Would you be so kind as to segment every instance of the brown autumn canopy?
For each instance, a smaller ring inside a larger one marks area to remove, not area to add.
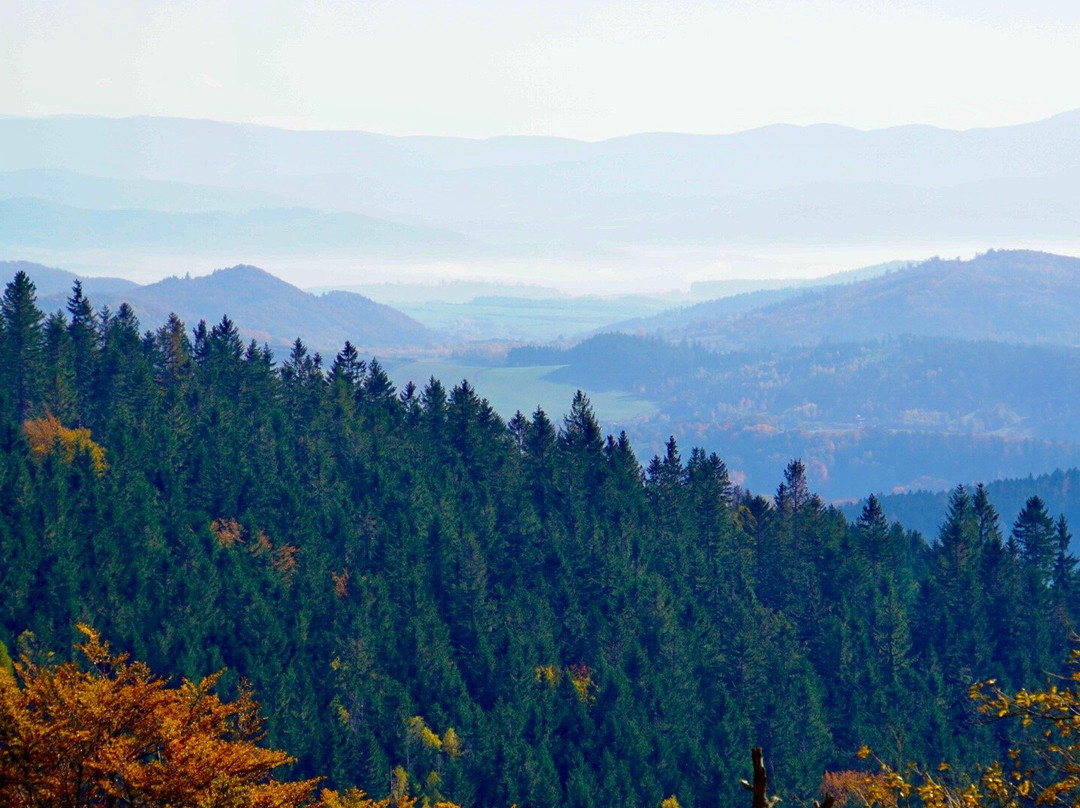
[[[90,665],[86,671],[75,664],[37,665],[25,653],[12,669],[0,665],[0,804],[12,808],[97,808],[296,808],[385,808],[392,803],[399,808],[409,808],[415,801],[402,793],[378,802],[353,789],[343,794],[325,790],[316,799],[313,794],[318,780],[283,782],[273,779],[271,771],[293,760],[286,752],[260,747],[264,726],[251,693],[243,690],[235,701],[223,702],[213,690],[220,674],[172,687],[141,662],[129,662],[126,654],[114,654],[92,628],[79,626],[87,640],[78,647]]]

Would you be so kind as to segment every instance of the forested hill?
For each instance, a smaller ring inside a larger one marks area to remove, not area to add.
[[[70,293],[75,280],[80,279],[84,292],[97,296],[105,296],[135,288],[139,285],[131,281],[115,277],[80,277],[69,271],[26,261],[0,261],[0,282],[6,284],[12,280],[18,272],[23,272],[32,278],[35,285],[39,307],[46,311],[58,310],[63,307],[63,303]],[[60,301],[60,305],[53,307],[49,301],[54,298]]]
[[[113,278],[80,278],[85,293],[101,305],[116,311],[126,302],[150,322],[164,322],[173,312],[189,323],[216,322],[227,312],[241,324],[243,338],[269,344],[277,352],[286,352],[300,334],[311,350],[332,354],[348,339],[360,347],[387,355],[429,347],[438,340],[437,334],[396,309],[352,292],[333,292],[320,296],[312,295],[256,267],[240,265],[195,277],[171,277],[143,286]],[[0,277],[6,283],[18,271],[46,279],[45,289],[40,296],[40,307],[48,313],[64,309],[76,276],[64,271],[22,262],[4,262],[0,264]]]
[[[853,283],[832,285],[775,300],[776,294],[747,297],[721,300],[654,317],[649,323],[637,323],[634,328],[657,329],[668,337],[687,338],[724,350],[739,349],[752,350],[883,339],[911,335],[1033,344],[1080,345],[1080,327],[1074,314],[1080,307],[1080,258],[1023,250],[992,250],[969,260],[934,259]]]
[[[765,487],[788,457],[801,456],[821,494],[831,499],[861,499],[870,491],[949,489],[958,481],[1024,476],[1034,470],[1070,467],[1080,461],[1080,410],[1071,391],[1080,375],[1080,349],[1061,346],[1028,346],[922,337],[741,352],[715,352],[690,342],[671,343],[652,337],[605,333],[568,348],[526,347],[509,352],[508,364],[555,366],[545,378],[594,390],[615,390],[657,402],[659,414],[631,425],[637,444],[661,448],[677,423],[708,449],[723,452],[733,472],[744,474],[752,487]]]
[[[625,437],[604,439],[585,395],[577,394],[561,421],[540,411],[503,422],[466,381],[449,389],[434,379],[396,391],[376,361],[363,361],[349,344],[321,368],[300,342],[281,362],[240,336],[231,320],[189,329],[177,318],[142,325],[128,306],[106,316],[75,292],[64,315],[43,318],[27,275],[19,274],[3,293],[0,328],[0,639],[10,646],[28,629],[43,647],[67,653],[79,620],[156,670],[193,678],[229,666],[229,682],[249,678],[269,718],[270,742],[300,756],[296,769],[385,795],[391,766],[406,768],[414,794],[476,806],[654,806],[671,794],[684,806],[736,804],[748,746],[769,749],[771,782],[790,805],[816,794],[823,770],[859,766],[855,750],[867,743],[892,763],[986,760],[999,743],[994,725],[981,726],[967,694],[972,680],[995,676],[1005,687],[1034,684],[1061,665],[1080,605],[1076,561],[1066,551],[1069,529],[1034,499],[1007,537],[984,490],[957,491],[934,544],[887,523],[875,499],[853,524],[810,492],[802,463],[788,463],[774,497],[755,496],[732,486],[722,458],[671,443],[643,471]]]
[[[998,479],[985,483],[986,491],[995,504],[1004,523],[1009,525],[1023,509],[1030,496],[1038,496],[1052,512],[1064,514],[1071,524],[1080,524],[1080,469],[1075,468],[1057,469],[1053,472],[1019,478]],[[883,512],[890,521],[897,520],[909,528],[921,531],[926,535],[934,535],[938,525],[948,511],[950,491],[921,490],[895,494],[882,494],[878,496]],[[851,518],[855,518],[865,503],[861,502],[842,507]]]

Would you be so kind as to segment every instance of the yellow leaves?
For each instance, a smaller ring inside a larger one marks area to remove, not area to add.
[[[912,791],[923,808],[984,808],[991,805],[1001,808],[1019,808],[1023,805],[1080,805],[1080,687],[1073,678],[1061,678],[1068,686],[1053,684],[1042,690],[1022,690],[1006,693],[992,680],[971,686],[970,694],[982,714],[997,719],[1014,719],[1023,727],[1035,727],[1039,731],[1024,733],[1025,745],[1007,748],[999,761],[991,761],[982,767],[978,776],[954,772],[950,764],[942,763],[932,772],[912,765],[906,778],[883,764],[881,774],[852,785],[852,779],[843,780],[840,773],[826,774],[826,786],[841,805],[845,786],[866,804],[894,808],[898,805],[897,796],[903,797]],[[865,746],[856,753],[864,760],[872,753]]]
[[[89,457],[91,467],[97,476],[102,476],[108,467],[104,448],[92,440],[90,430],[86,428],[71,429],[63,426],[55,416],[48,412],[43,417],[23,422],[23,432],[29,444],[33,456],[40,460],[51,454],[58,454],[67,465],[73,463],[76,457],[84,454]]]
[[[424,726],[420,732],[420,739],[422,744],[425,748],[438,750],[442,749],[442,739],[428,727]]]
[[[375,800],[367,796],[362,790],[351,788],[342,793],[325,789],[321,792],[319,801],[312,808],[413,808],[417,800],[408,797],[406,789],[407,776],[401,767],[397,767],[394,771],[395,786],[400,786],[400,793],[380,800]],[[450,803],[446,803],[447,808],[458,808]],[[402,779],[398,780],[399,771]]]
[[[442,748],[445,753],[452,758],[456,758],[460,756],[462,752],[460,736],[456,732],[453,727],[449,727],[443,735],[442,740]]]
[[[430,728],[421,716],[417,715],[409,719],[406,724],[407,737],[412,741],[419,741],[423,748],[439,752],[443,752],[452,758],[456,758],[462,754],[462,742],[460,737],[452,727],[448,728],[441,737]]]
[[[406,726],[407,736],[412,741],[420,741],[423,748],[441,748],[441,742],[436,734],[431,731],[421,716],[417,715],[409,719]]]
[[[594,691],[598,688],[592,678],[592,671],[582,662],[568,666],[564,671],[569,675],[571,683],[578,698],[583,703],[587,703],[595,699]],[[563,669],[550,665],[535,666],[534,673],[536,683],[545,685],[548,689],[554,689],[562,679]]]
[[[322,790],[318,804],[319,808],[385,808],[389,803],[389,799],[378,802],[369,798],[363,791],[352,787],[343,794],[326,789]]]
[[[561,672],[559,669],[551,665],[545,666],[537,666],[535,669],[535,678],[537,683],[543,682],[550,688],[555,687],[559,680]]]
[[[1061,795],[1066,793],[1073,792],[1080,786],[1080,779],[1075,775],[1067,777],[1058,783],[1053,784],[1042,791],[1038,798],[1039,804],[1052,805],[1061,801]]]
[[[943,808],[946,804],[946,792],[942,785],[934,780],[930,779],[925,782],[916,788],[916,793],[926,808]]]
[[[681,808],[679,803],[674,794],[667,798],[661,801],[660,808]]]
[[[439,791],[442,781],[442,776],[447,757],[453,761],[464,754],[462,739],[452,727],[448,728],[441,737],[429,727],[421,716],[416,715],[406,721],[406,740],[411,751],[419,744],[421,754],[412,759],[419,770],[430,767],[427,774],[421,778],[417,771],[413,771],[415,784],[420,783],[423,793],[422,808],[437,808],[441,806],[448,808],[458,808],[451,803],[445,802]],[[401,769],[401,783],[392,787],[391,794],[399,793],[404,795],[404,789],[408,781],[405,770]]]
[[[348,710],[342,705],[337,703],[333,706],[336,706],[339,721],[342,726],[350,726],[352,719],[352,717]]]
[[[869,757],[871,753],[870,747],[863,745],[858,750],[856,754],[858,759],[863,760]]]
[[[49,804],[98,804],[199,805],[289,808],[306,804],[316,780],[281,784],[270,777],[271,770],[293,761],[286,752],[258,747],[263,725],[250,691],[244,688],[233,702],[225,703],[212,691],[221,674],[172,688],[140,662],[129,663],[125,654],[115,654],[91,628],[79,626],[87,640],[79,647],[92,668],[85,672],[73,663],[35,666],[26,655],[15,665],[16,676],[0,680],[0,725],[4,726],[5,743],[0,746],[0,804],[17,808],[29,805],[27,794],[49,795]]]
[[[596,697],[591,691],[596,689],[596,686],[592,679],[592,675],[590,670],[582,661],[570,666],[569,670],[572,684],[580,701],[587,703]]]
[[[995,761],[983,774],[980,782],[990,798],[999,803],[1008,802],[1008,784],[1006,783],[1000,763]]]
[[[394,767],[391,773],[391,779],[390,802],[396,806],[402,806],[407,797],[408,791],[408,775],[404,768],[399,765]]]

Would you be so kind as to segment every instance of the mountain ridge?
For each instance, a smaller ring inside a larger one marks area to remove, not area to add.
[[[633,323],[630,329],[652,331],[673,339],[685,338],[725,349],[881,339],[907,334],[1008,342],[1080,345],[1080,328],[1073,313],[1080,309],[1080,258],[1028,250],[990,250],[969,260],[933,258],[868,279],[791,292],[749,293],[750,297],[724,298]]]
[[[76,263],[74,251],[92,243],[135,252],[117,259],[145,266],[146,250],[191,251],[206,243],[264,245],[260,263],[302,251],[331,257],[334,251],[416,261],[438,253],[472,262],[477,273],[492,272],[487,257],[510,259],[495,272],[510,278],[516,259],[569,259],[582,262],[574,281],[602,261],[628,273],[684,273],[683,284],[707,267],[716,275],[721,256],[793,246],[818,252],[857,249],[868,263],[918,248],[920,255],[988,241],[1028,246],[1077,244],[1080,230],[1080,112],[1072,111],[1037,122],[957,131],[920,126],[865,130],[826,125],[779,125],[729,134],[644,133],[596,142],[508,136],[483,140],[421,136],[400,137],[353,131],[297,131],[245,124],[172,118],[0,118],[0,200],[33,191],[37,182],[52,205],[93,205],[95,188],[106,194],[101,206],[135,208],[125,218],[22,205],[21,211],[5,211],[2,247],[34,246],[48,263]],[[315,211],[284,227],[262,222],[264,206]],[[220,212],[200,223],[146,212],[179,208],[197,216],[212,209]],[[770,272],[785,272],[773,256]],[[38,171],[41,179],[17,173]]]
[[[358,348],[388,356],[433,346],[441,337],[402,312],[353,292],[340,292],[331,297],[312,295],[258,267],[242,264],[216,270],[207,276],[183,277],[174,276],[143,286],[124,281],[115,287],[109,284],[116,279],[81,278],[86,295],[99,312],[105,305],[115,312],[123,302],[131,306],[144,326],[157,328],[174,312],[191,328],[202,319],[213,325],[226,315],[235,322],[244,338],[267,343],[277,351],[287,350],[297,337],[302,337],[310,349],[331,357],[349,340]],[[27,262],[0,262],[0,272],[5,283],[18,271],[24,271],[36,285],[35,277],[47,278],[38,296],[38,306],[45,312],[64,311],[76,274]]]

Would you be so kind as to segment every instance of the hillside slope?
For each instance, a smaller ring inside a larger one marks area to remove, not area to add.
[[[122,303],[128,303],[145,326],[163,322],[174,312],[191,328],[202,319],[213,325],[226,314],[242,324],[241,333],[245,338],[267,343],[281,356],[301,334],[310,350],[321,351],[328,360],[348,341],[368,352],[376,350],[387,357],[433,345],[440,336],[401,312],[356,293],[336,292],[321,296],[309,294],[256,267],[240,265],[198,277],[172,277],[144,286],[112,278],[82,278],[83,289],[97,309],[107,306],[115,312]],[[38,303],[47,313],[65,309],[76,274],[27,262],[0,262],[0,277],[5,283],[19,271],[25,271],[38,288]]]
[[[1023,250],[992,250],[971,260],[933,259],[871,279],[804,292],[778,301],[774,292],[717,301],[654,318],[667,338],[689,338],[718,349],[751,349],[871,340],[910,335],[1037,344],[1080,345],[1080,258]]]

